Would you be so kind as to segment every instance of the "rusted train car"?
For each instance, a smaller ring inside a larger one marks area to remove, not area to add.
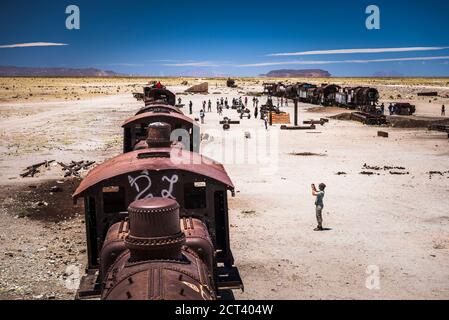
[[[145,146],[145,140],[147,136],[149,125],[153,123],[168,123],[171,129],[172,141],[183,145],[185,149],[195,152],[199,152],[200,136],[200,132],[198,123],[185,115],[178,107],[174,106],[176,99],[175,95],[164,87],[160,88],[152,87],[147,94],[148,99],[145,102],[145,106],[138,110],[134,116],[126,120],[122,126],[124,131],[123,140],[123,152],[126,153]]]
[[[154,84],[143,87],[143,93],[133,93],[133,96],[138,100],[144,101],[145,105],[148,105],[160,103],[175,106],[176,102],[176,98],[175,94],[168,90],[164,86],[159,83],[154,83]]]
[[[145,144],[150,124],[155,123],[166,123],[170,125],[171,133],[170,131],[172,141],[182,143],[185,149],[196,152],[199,152],[200,142],[200,132],[199,125],[193,119],[175,111],[164,111],[159,108],[149,109],[146,112],[140,113],[126,120],[122,126],[124,131],[123,148],[123,152],[126,153],[134,150],[143,144]]]
[[[107,161],[93,169],[81,183],[73,195],[74,200],[84,199],[88,263],[76,299],[137,300],[204,300],[233,298],[232,290],[244,288],[230,247],[228,212],[228,194],[234,195],[234,185],[222,165],[198,153],[176,145],[172,138],[172,125],[177,126],[180,122],[190,126],[195,125],[178,112],[149,111],[138,114],[124,123],[125,134],[130,136],[129,141],[135,141],[133,149]],[[141,140],[146,129],[147,139]],[[126,146],[127,150],[133,143]]]
[[[285,86],[285,90],[281,91],[285,97],[292,99],[298,99],[299,102],[328,106],[337,106],[354,109],[359,109],[365,112],[374,113],[380,97],[378,90],[376,88],[366,87],[349,87],[341,88],[340,86],[333,84],[323,84],[319,86],[307,83],[297,83],[297,84]]]
[[[365,112],[369,112],[374,111],[379,99],[379,93],[377,89],[369,87],[358,87],[352,88],[348,87],[342,89],[336,93],[336,99],[335,101],[338,106],[354,109],[358,108]]]

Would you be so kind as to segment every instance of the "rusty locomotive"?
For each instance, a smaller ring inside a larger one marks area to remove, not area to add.
[[[234,186],[223,166],[191,149],[200,143],[185,144],[178,136],[182,130],[186,131],[182,138],[191,136],[189,129],[196,131],[198,127],[167,101],[155,100],[149,108],[126,121],[124,125],[124,153],[99,165],[91,171],[81,183],[73,195],[74,200],[84,199],[88,263],[77,294],[77,299],[132,300],[198,300],[233,299],[232,290],[244,288],[230,246],[228,212],[228,192],[234,197]],[[193,135],[194,141],[199,136]],[[152,88],[160,92],[160,88]]]
[[[306,83],[299,83],[287,85],[280,83],[264,83],[264,93],[269,96],[282,97],[290,99],[297,99],[302,102],[326,106],[337,106],[352,109],[359,109],[365,112],[375,112],[379,97],[379,93],[377,89],[369,87],[347,87],[343,88],[334,84],[327,84],[317,85]]]

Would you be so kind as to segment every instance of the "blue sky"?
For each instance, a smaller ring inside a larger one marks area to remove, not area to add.
[[[370,76],[378,72],[398,74],[406,76],[449,76],[449,0],[388,1],[384,0],[310,1],[220,0],[172,1],[136,0],[121,1],[91,0],[2,0],[0,4],[0,65],[47,67],[92,67],[129,74],[157,75],[162,76],[188,74],[252,76],[283,68],[302,69],[318,68],[328,70],[333,76]],[[373,3],[381,9],[381,30],[367,30],[365,8]],[[72,4],[78,5],[81,13],[81,30],[67,30],[65,8]],[[25,47],[20,45],[37,42],[67,44],[63,46],[44,45]],[[361,52],[353,49],[374,49],[391,49]]]

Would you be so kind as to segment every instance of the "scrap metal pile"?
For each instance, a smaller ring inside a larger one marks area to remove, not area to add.
[[[332,106],[341,107],[349,109],[357,109],[364,113],[377,114],[381,115],[383,110],[378,104],[380,95],[376,88],[366,87],[343,87],[333,84],[327,84],[317,85],[306,83],[299,83],[287,85],[280,83],[264,83],[264,93],[270,97],[283,97],[289,99],[296,99],[301,102],[325,106]],[[412,115],[415,111],[414,106],[403,103],[397,103],[398,114],[405,115]]]

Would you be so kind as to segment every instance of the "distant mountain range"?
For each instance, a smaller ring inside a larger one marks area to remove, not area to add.
[[[319,69],[304,69],[300,70],[288,69],[281,69],[279,70],[273,70],[269,72],[260,76],[271,77],[281,78],[286,77],[284,78],[293,77],[311,77],[318,78],[329,77],[332,75],[327,71]]]
[[[113,71],[105,71],[93,68],[60,68],[28,67],[2,66],[0,66],[0,76],[30,76],[34,77],[49,76],[55,76],[78,77],[104,77],[121,76],[122,74],[117,73]]]
[[[372,76],[375,77],[401,77],[404,75],[396,71],[392,71],[388,70],[389,71],[379,71],[373,74]]]

